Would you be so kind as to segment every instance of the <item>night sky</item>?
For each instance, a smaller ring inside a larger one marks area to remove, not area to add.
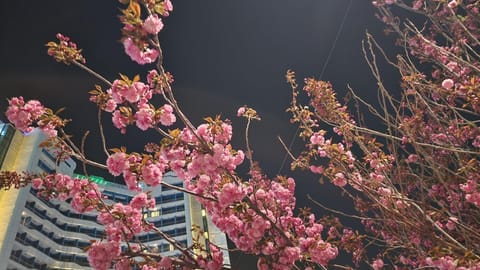
[[[291,91],[284,78],[287,69],[295,69],[299,81],[305,77],[319,77],[350,0],[248,0],[240,1],[218,0],[173,0],[174,12],[164,21],[165,27],[159,35],[165,55],[165,67],[176,77],[173,87],[180,104],[195,124],[200,124],[203,117],[219,114],[234,121],[234,147],[244,149],[243,134],[244,121],[235,117],[237,108],[245,104],[257,109],[263,120],[253,125],[250,136],[255,158],[270,176],[275,176],[280,169],[285,152],[276,138],[278,134],[289,143],[297,128],[288,123],[289,116],[285,111],[289,104]],[[74,120],[67,130],[74,134],[77,141],[87,129],[92,132],[87,145],[87,154],[99,161],[106,160],[99,152],[96,122],[96,107],[88,101],[88,91],[101,82],[75,67],[57,63],[46,54],[45,43],[54,39],[57,32],[70,36],[84,51],[88,66],[112,81],[121,73],[131,76],[138,74],[145,80],[146,71],[153,66],[138,66],[126,56],[120,43],[119,2],[112,0],[93,0],[71,1],[60,0],[38,1],[15,0],[2,2],[0,13],[3,22],[0,26],[0,120],[6,121],[4,114],[7,104],[6,97],[23,95],[26,99],[37,99],[54,109],[66,106],[67,110],[61,115]],[[376,95],[376,83],[370,73],[361,52],[361,43],[367,29],[388,48],[394,43],[383,35],[381,23],[375,17],[373,8],[368,0],[353,0],[343,29],[322,78],[331,81],[342,97],[348,84],[364,97],[373,101]],[[299,205],[309,204],[304,198],[307,193],[334,206],[343,207],[345,201],[327,185],[320,186],[315,176],[296,173]],[[116,129],[108,129],[109,148],[126,144],[129,151],[140,151],[143,142],[159,140],[154,133],[139,132],[135,127],[129,127],[125,138]],[[110,125],[110,116],[104,115],[105,127]],[[288,173],[289,164],[285,165],[281,173]]]

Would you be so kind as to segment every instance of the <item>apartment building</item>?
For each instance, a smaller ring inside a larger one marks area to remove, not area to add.
[[[20,190],[14,189],[0,192],[0,261],[0,270],[29,269],[90,269],[84,249],[89,245],[91,239],[101,239],[104,235],[103,227],[96,222],[96,212],[80,214],[72,210],[67,201],[52,200],[48,201],[38,197],[33,189],[28,187]],[[156,207],[145,212],[144,216],[158,228],[172,237],[185,246],[191,245],[193,236],[191,229],[194,223],[204,230],[204,238],[224,248],[224,264],[230,264],[226,238],[210,221],[199,203],[183,192],[162,186],[150,190],[156,202]],[[38,129],[28,134],[22,134],[7,124],[0,123],[0,162],[2,170],[27,171],[37,173],[51,173],[55,171],[85,179],[84,175],[74,174],[76,164],[71,159],[58,163],[52,151],[37,147],[45,138]],[[107,181],[103,177],[89,176],[90,180],[97,183],[109,202],[119,202],[128,203],[135,194],[123,185]],[[137,237],[153,250],[168,256],[176,256],[180,253],[157,233],[143,233]],[[183,181],[171,173],[167,173],[162,180],[174,186],[183,187]]]

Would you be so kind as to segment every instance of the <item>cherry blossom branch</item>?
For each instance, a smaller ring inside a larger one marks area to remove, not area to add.
[[[245,130],[245,140],[247,151],[247,155],[246,155],[249,161],[250,165],[250,169],[252,169],[254,167],[253,160],[253,153],[250,146],[249,139],[249,130],[251,121],[251,117],[248,116],[247,118],[247,122]]]
[[[192,195],[196,197],[197,197],[211,201],[217,202],[218,200],[218,199],[200,194],[193,192],[187,189],[176,186],[163,181],[162,180],[161,185],[169,188],[175,190]]]
[[[158,52],[158,58],[156,63],[157,69],[162,80],[164,84],[162,86],[163,89],[162,94],[166,101],[172,106],[173,106],[178,115],[181,120],[185,125],[194,135],[198,140],[206,149],[210,149],[209,148],[205,141],[201,137],[196,134],[196,129],[180,108],[175,98],[167,75],[163,66],[163,51],[160,45],[160,41],[158,35],[154,35],[152,44]],[[147,13],[151,15],[151,13],[147,6],[143,2],[142,4],[146,7]]]
[[[107,170],[108,168],[107,166],[101,163],[96,162],[85,158],[83,155],[75,153],[72,153],[70,154],[78,160],[85,163],[86,164],[102,169]]]
[[[104,152],[107,158],[109,155],[106,144],[106,140],[104,132],[101,118],[102,112],[103,111],[99,108],[98,110],[97,117],[98,124],[102,146]]]
[[[68,153],[78,160],[92,166],[102,169],[106,170],[109,168],[105,165],[88,159],[82,154],[82,152],[71,140],[69,135],[65,133],[64,129],[59,129],[62,135],[63,135],[63,139],[58,138],[63,142],[70,147],[72,151]]]
[[[157,126],[154,126],[154,129],[160,134],[164,137],[166,138],[173,139],[173,137],[162,129]]]
[[[336,210],[328,207],[321,203],[317,200],[313,199],[310,195],[311,194],[307,194],[307,199],[316,205],[322,208],[323,209],[336,214],[347,217],[362,220],[376,220],[373,218],[371,218],[359,216],[358,215],[348,214],[342,211]]]
[[[408,25],[407,29],[411,31],[413,33],[418,37],[419,37],[423,40],[422,41],[440,51],[448,56],[465,65],[469,67],[477,72],[480,72],[480,68],[474,65],[468,61],[459,57],[452,53],[445,50],[438,45],[433,42],[429,39],[424,37],[420,30],[416,28],[416,26],[412,23]],[[443,63],[442,65],[446,67]]]
[[[422,146],[438,149],[461,153],[477,155],[479,155],[480,153],[475,151],[466,150],[459,148],[449,147],[445,147],[428,143],[424,143],[416,141],[411,144],[416,144]],[[354,125],[349,125],[352,129],[360,131],[364,133],[373,135],[390,139],[398,141],[402,141],[404,139],[391,135],[390,135],[377,131],[364,127],[362,127]]]
[[[85,156],[85,143],[87,138],[89,134],[89,131],[86,131],[83,136],[81,142],[81,155],[84,156]],[[85,162],[82,162],[83,170],[84,174],[87,176],[89,175],[87,171],[86,164]]]
[[[76,60],[71,60],[71,62],[82,69],[88,73],[92,75],[103,82],[110,87],[112,86],[112,83],[105,78],[101,75],[89,68],[85,65],[81,63]]]
[[[470,38],[475,42],[477,46],[480,46],[480,42],[471,32],[465,25],[463,22],[458,19],[455,13],[451,8],[450,10],[452,17],[458,25],[460,25],[464,31],[469,37]]]
[[[426,219],[427,220],[439,231],[445,236],[452,242],[459,247],[466,251],[471,253],[478,259],[480,259],[480,255],[477,254],[460,243],[448,233],[444,230],[433,220],[431,218],[429,215],[425,214],[424,210],[418,205],[416,203],[412,203],[412,204]]]
[[[193,262],[196,262],[195,257],[192,256],[188,251],[178,244],[176,240],[172,238],[168,235],[162,231],[157,228],[152,226],[152,230],[153,230],[160,235],[170,244],[174,246],[176,246],[174,247],[183,253],[181,254],[183,254]],[[187,264],[185,265],[192,268],[192,269],[198,267],[198,265],[194,264],[190,264],[184,261],[182,262]]]
[[[279,140],[287,154],[289,155],[292,160],[296,160],[296,157],[292,154],[290,150],[280,136],[277,136],[278,141]]]

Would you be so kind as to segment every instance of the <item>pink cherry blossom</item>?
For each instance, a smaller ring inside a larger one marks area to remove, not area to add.
[[[145,97],[150,100],[151,96],[150,90],[148,86],[141,82],[133,82],[129,88],[125,95],[126,100],[132,103],[134,103],[140,100],[140,98]]]
[[[142,27],[147,33],[155,35],[159,33],[162,29],[164,25],[163,24],[162,20],[155,14],[151,14],[153,15],[148,16],[145,20]]]
[[[121,174],[125,171],[129,169],[129,165],[130,165],[126,154],[122,152],[118,152],[111,155],[107,158],[106,164],[110,173],[114,176],[118,176]]]
[[[477,135],[472,143],[473,146],[479,148],[480,148],[480,135]]]
[[[309,167],[312,172],[318,174],[322,174],[323,172],[323,168],[324,170],[323,166],[316,166],[312,165]]]
[[[450,217],[445,225],[445,227],[449,230],[454,230],[456,228],[456,224],[458,221],[458,219],[454,217]]]
[[[136,194],[129,203],[132,208],[140,209],[146,206],[148,201],[148,197],[146,193],[142,192],[137,194]]]
[[[310,140],[311,144],[318,145],[323,145],[325,143],[325,139],[323,133],[325,132],[321,131],[313,134],[310,138]]]
[[[458,3],[457,0],[452,0],[448,3],[448,7],[453,9],[453,8],[457,7]]]
[[[35,189],[39,189],[41,188],[43,184],[43,180],[40,178],[36,178],[32,180],[32,187]]]
[[[340,173],[336,173],[334,179],[333,178],[332,182],[334,185],[342,187],[346,185],[347,184],[347,180],[344,175],[343,173],[339,172]]]
[[[221,250],[213,244],[209,244],[209,247],[211,251],[211,254],[212,258],[205,258],[201,257],[198,262],[200,266],[204,269],[209,270],[218,270],[222,269],[223,263],[223,254]]]
[[[445,256],[437,259],[432,259],[431,257],[427,257],[425,261],[426,265],[429,266],[434,267],[438,269],[445,270],[456,270],[457,268],[457,264],[456,260],[449,256]],[[475,269],[477,268],[472,268]]]
[[[232,183],[228,183],[223,186],[222,191],[219,195],[219,198],[218,198],[220,206],[225,207],[229,206],[233,202],[242,200],[245,197],[246,193],[244,189],[243,191],[243,188],[236,185]]]
[[[115,80],[112,85],[112,87],[108,90],[107,91],[111,96],[114,102],[115,102],[118,104],[120,104],[124,102],[125,100],[124,95],[125,97],[125,94],[128,90],[128,86],[124,81],[120,80]]]
[[[313,261],[321,265],[327,265],[328,262],[338,256],[338,251],[337,247],[334,246],[329,243],[326,243],[322,241],[315,241],[314,244],[310,245],[309,249],[308,250],[311,255]]]
[[[442,83],[442,87],[448,90],[451,90],[449,89],[453,88],[454,84],[454,81],[451,79],[445,79]]]
[[[139,129],[144,130],[146,130],[153,126],[152,125],[154,121],[154,111],[149,106],[145,104],[146,105],[141,106],[137,112],[135,114],[136,125]]]
[[[377,259],[373,261],[372,264],[372,268],[375,270],[381,270],[383,268],[384,264],[383,260],[381,259]]]
[[[149,164],[143,167],[142,171],[143,181],[147,184],[151,186],[156,186],[160,184],[162,180],[163,176],[163,170],[161,165],[156,163],[152,163],[154,164]]]
[[[163,257],[157,265],[157,269],[170,269],[172,266],[172,259],[170,257],[164,256],[166,257]]]
[[[114,221],[113,217],[111,213],[105,210],[102,210],[97,216],[97,220],[99,223],[104,225],[107,224],[114,222]]]
[[[35,100],[24,101],[23,97],[15,97],[9,100],[9,106],[6,112],[6,115],[9,121],[18,129],[24,132],[30,132],[32,129],[33,122],[37,120],[39,117],[45,113],[45,109],[43,105],[39,101]]]
[[[105,270],[110,269],[112,262],[113,258],[119,255],[121,250],[120,249],[120,243],[113,241],[108,242],[94,242],[88,250],[88,260],[90,264],[94,269],[99,270]]]
[[[129,190],[138,191],[142,190],[141,189],[138,185],[137,175],[128,170],[127,170],[123,172],[123,175],[125,182],[126,185]]]
[[[120,129],[121,133],[124,134],[126,133],[126,128],[129,122],[127,117],[124,116],[119,110],[115,110],[112,115],[112,121],[115,127],[119,129]]]
[[[130,56],[130,58],[140,64],[140,62],[143,62],[143,59],[141,59],[141,52],[140,48],[136,45],[130,37],[129,37],[125,39],[124,39],[123,43],[126,54]]]
[[[464,184],[460,184],[460,189],[467,193],[472,193],[476,191],[477,189],[477,182],[475,180],[471,179],[470,179]]]
[[[105,109],[104,110],[108,112],[112,112],[116,109],[117,105],[115,101],[112,99],[108,99],[105,105]]]
[[[172,0],[164,0],[163,5],[164,9],[164,13],[161,15],[165,16],[169,16],[169,12],[173,11],[173,5],[171,1]]]
[[[135,82],[130,86],[128,87],[124,93],[123,97],[129,102],[131,103],[135,103],[140,100],[140,94],[139,87],[137,86],[143,87],[143,83],[139,82]]]
[[[157,94],[162,92],[162,89],[160,83],[160,78],[158,73],[155,69],[151,69],[153,70],[150,70],[147,76],[147,82],[152,91],[152,92],[157,93]]]
[[[282,251],[278,262],[284,265],[292,265],[295,261],[299,259],[301,255],[301,252],[299,247],[287,247]]]
[[[425,0],[416,0],[413,5],[413,7],[412,5],[413,9],[418,10],[422,8],[423,4],[423,1]]]
[[[93,206],[88,203],[89,202],[85,200],[89,199],[85,196],[85,193],[78,192],[73,196],[70,204],[73,210],[74,210],[79,213],[82,213],[90,211],[94,209]]]
[[[160,123],[165,126],[169,126],[175,123],[176,119],[175,115],[173,113],[173,107],[168,104],[164,104],[161,110],[160,119]]]
[[[46,124],[45,124],[41,121],[38,122],[39,127],[43,134],[45,134],[47,137],[52,138],[57,137],[58,132],[57,131],[55,128],[55,126],[50,122],[49,122]]]
[[[247,107],[244,106],[240,107],[237,111],[237,116],[239,117],[243,116],[246,110],[246,108]]]
[[[152,63],[157,59],[159,53],[156,49],[146,48],[140,49],[134,42],[130,37],[124,39],[123,43],[125,50],[126,54],[134,61],[142,65]]]
[[[406,162],[409,163],[414,163],[418,162],[420,157],[418,155],[414,154],[410,154],[407,159]]]

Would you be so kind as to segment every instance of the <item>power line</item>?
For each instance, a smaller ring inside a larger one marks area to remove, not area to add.
[[[344,14],[339,27],[336,34],[333,42],[323,66],[318,79],[322,79],[322,78],[327,67],[333,54],[333,53],[343,29],[350,10],[353,2],[353,0],[350,0]],[[288,147],[289,152],[290,151],[297,136],[300,129],[300,127],[297,127],[297,128]],[[277,174],[280,174],[285,164],[288,157],[288,153],[286,153],[283,159],[280,167]]]
[[[325,61],[320,74],[319,79],[323,79],[322,78],[330,60],[331,56],[332,56],[337,43],[342,31],[352,5],[353,1],[354,0],[350,0],[346,10],[343,17],[340,25],[337,31],[335,38]]]

